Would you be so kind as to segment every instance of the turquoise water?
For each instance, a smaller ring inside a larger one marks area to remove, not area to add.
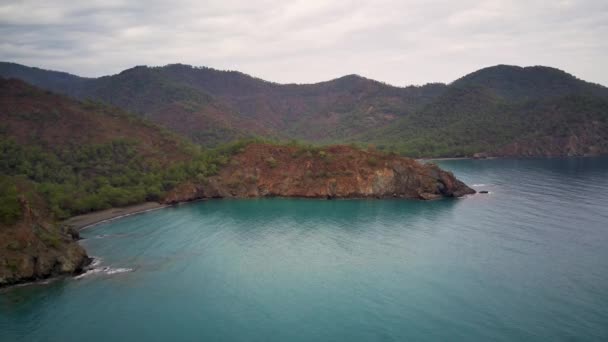
[[[425,202],[396,200],[222,200],[193,203],[121,219],[84,231],[83,245],[100,260],[97,270],[83,277],[0,292],[0,341],[461,341],[608,341],[608,159],[550,160],[514,160],[448,161],[440,163],[467,183],[492,193],[460,199]]]

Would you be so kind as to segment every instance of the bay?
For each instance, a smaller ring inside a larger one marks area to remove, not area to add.
[[[439,164],[476,189],[491,192],[462,198],[433,201],[392,200],[313,200],[289,199],[215,200],[182,205],[117,220],[83,231],[83,245],[99,264],[85,276],[0,291],[0,341],[363,341],[598,341],[608,339],[608,158],[576,158],[566,159],[441,160]]]

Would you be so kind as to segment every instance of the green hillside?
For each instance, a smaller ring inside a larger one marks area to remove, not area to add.
[[[608,98],[608,88],[581,80],[561,70],[544,66],[524,67],[501,65],[481,69],[463,77],[448,85],[437,83],[422,86],[396,87],[355,75],[313,84],[279,84],[266,81],[238,72],[176,64],[159,67],[138,66],[111,76],[87,78],[8,63],[0,63],[0,76],[19,78],[37,85],[81,99],[101,101],[137,114],[200,145],[209,147],[243,138],[262,137],[283,140],[294,139],[316,144],[343,143],[374,144],[380,148],[415,157],[440,157],[471,156],[476,153],[505,156],[547,156],[594,155],[606,153],[606,102]]]
[[[416,157],[446,157],[471,156],[477,152],[497,156],[573,156],[608,154],[608,88],[579,80],[557,69],[542,67],[525,68],[500,66],[481,70],[454,82],[442,96],[416,113],[400,120],[390,127],[371,131],[351,139],[356,142],[360,141],[377,144],[381,148]]]
[[[79,213],[159,199],[163,194],[185,179],[202,179],[216,172],[219,166],[227,160],[217,151],[205,151],[170,132],[142,119],[115,108],[89,102],[80,102],[33,87],[17,80],[0,80],[0,173],[8,184],[19,178],[32,183],[34,188],[46,199],[56,218],[64,218]],[[7,205],[2,209],[9,212],[1,214],[10,221],[13,206]],[[7,203],[12,203],[9,185],[7,193],[3,195]]]

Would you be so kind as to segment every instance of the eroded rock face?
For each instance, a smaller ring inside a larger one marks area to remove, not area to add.
[[[458,197],[476,192],[447,172],[432,164],[421,164],[408,158],[360,150],[346,146],[334,146],[321,149],[307,149],[299,147],[277,146],[262,144],[253,144],[246,147],[244,151],[236,155],[227,166],[223,167],[218,175],[210,179],[204,184],[184,183],[166,196],[165,203],[172,203],[201,198],[284,197],[323,198],[401,198],[434,199],[444,197]]]
[[[66,228],[60,227],[46,215],[45,209],[37,207],[22,197],[21,201],[22,217],[17,223],[9,226],[0,225],[0,287],[21,283],[39,280],[66,274],[75,274],[80,272],[90,263],[90,259],[83,248],[74,240],[73,233]]]

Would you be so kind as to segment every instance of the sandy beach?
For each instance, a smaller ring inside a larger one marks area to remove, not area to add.
[[[64,221],[63,223],[79,230],[85,229],[100,223],[112,220],[126,216],[132,215],[168,207],[168,205],[162,204],[155,202],[147,202],[120,208],[113,208],[105,210],[93,212],[72,217]]]

